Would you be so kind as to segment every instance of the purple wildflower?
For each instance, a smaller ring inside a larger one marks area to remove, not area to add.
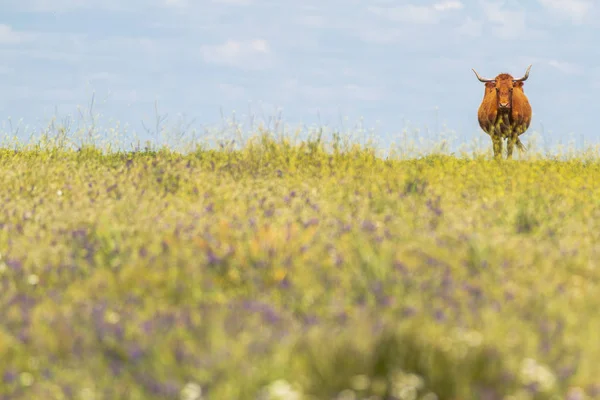
[[[17,379],[18,375],[14,370],[9,370],[5,372],[3,376],[3,382],[7,384],[13,383],[16,379]]]
[[[439,322],[446,320],[446,316],[443,310],[437,309],[434,314],[435,319]]]
[[[362,224],[362,229],[368,232],[372,232],[376,231],[377,227],[375,223],[369,220],[364,220]]]
[[[413,316],[417,314],[417,310],[415,307],[409,306],[405,306],[402,311],[402,315],[405,317],[409,317]]]

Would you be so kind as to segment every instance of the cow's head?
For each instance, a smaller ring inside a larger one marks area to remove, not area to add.
[[[512,106],[512,93],[514,88],[517,88],[522,91],[523,83],[528,77],[531,65],[527,69],[525,74],[522,78],[514,79],[510,74],[504,73],[500,74],[494,79],[489,79],[483,78],[473,69],[479,81],[484,82],[486,87],[485,91],[486,95],[495,89],[498,110],[510,110]]]

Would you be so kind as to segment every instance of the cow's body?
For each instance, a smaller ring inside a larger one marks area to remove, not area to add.
[[[511,158],[515,144],[520,151],[526,150],[518,137],[526,131],[530,125],[532,110],[523,89],[523,81],[527,79],[529,72],[529,67],[524,77],[516,80],[510,74],[500,74],[494,79],[483,79],[474,71],[480,81],[485,82],[484,96],[478,111],[478,119],[480,127],[491,137],[493,143],[494,157],[501,157],[502,151],[502,141],[507,138],[507,158]]]

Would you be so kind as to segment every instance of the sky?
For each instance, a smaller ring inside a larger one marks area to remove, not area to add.
[[[235,119],[243,131],[252,130],[260,121],[273,128],[276,120],[291,127],[323,127],[345,131],[368,131],[384,142],[394,141],[405,131],[435,136],[445,133],[465,142],[477,138],[491,142],[477,124],[477,110],[485,90],[470,68],[491,79],[503,71],[521,77],[530,63],[533,67],[524,88],[533,109],[533,119],[524,141],[537,134],[546,144],[575,140],[578,144],[600,142],[600,133],[595,121],[600,105],[597,94],[600,88],[600,4],[595,0],[412,0],[300,0],[51,0],[0,0],[0,130],[13,132],[44,128],[52,118],[93,121],[106,129],[113,128],[143,139],[160,140],[156,132],[156,114],[166,117],[161,126],[166,130],[207,132]]]

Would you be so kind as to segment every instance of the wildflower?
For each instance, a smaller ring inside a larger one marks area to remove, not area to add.
[[[119,314],[113,311],[108,311],[106,314],[105,318],[106,322],[107,322],[114,325],[115,324],[119,322],[120,318]]]
[[[262,394],[261,399],[270,400],[298,400],[302,399],[302,394],[298,391],[293,388],[287,381],[283,380],[276,380],[266,387]]]
[[[285,269],[279,268],[273,272],[273,278],[276,282],[280,282],[286,277],[287,273],[287,272]]]
[[[28,372],[22,372],[19,377],[21,385],[24,387],[28,387],[32,385],[34,381],[34,378],[32,374]]]
[[[576,387],[572,387],[574,388],[570,388],[567,394],[567,400],[582,400],[586,398],[585,392],[582,388]]]
[[[94,400],[96,397],[95,391],[91,388],[87,387],[85,388],[83,388],[80,393],[80,398],[83,400]]]
[[[38,276],[34,274],[30,274],[27,279],[28,283],[32,286],[34,286],[38,284],[39,282],[39,278]]]
[[[202,393],[202,389],[199,384],[192,382],[188,382],[182,389],[180,393],[180,400],[200,400],[203,398]]]
[[[540,391],[545,392],[551,390],[554,386],[556,379],[554,375],[550,369],[540,364],[535,359],[528,358],[523,360],[521,368],[521,378],[524,384],[538,384]]]
[[[356,400],[357,398],[355,392],[349,389],[345,389],[347,390],[344,390],[337,395],[336,400]]]
[[[370,380],[368,376],[364,375],[357,375],[352,378],[351,385],[354,390],[358,391],[362,391],[367,389],[370,385]]]

